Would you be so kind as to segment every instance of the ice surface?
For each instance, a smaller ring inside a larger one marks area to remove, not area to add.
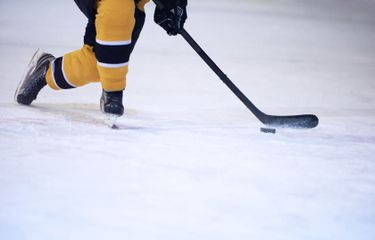
[[[300,0],[238,1],[208,0],[190,1],[187,29],[224,71],[255,104],[268,113],[277,114],[316,113],[322,121],[317,129],[302,131],[278,129],[276,135],[259,132],[261,125],[209,69],[181,37],[171,38],[152,22],[152,4],[147,7],[148,18],[140,40],[132,57],[125,99],[126,116],[118,120],[119,130],[108,129],[99,110],[100,88],[98,84],[61,92],[44,89],[30,108],[13,104],[13,93],[33,52],[39,47],[58,56],[81,47],[85,20],[73,1],[21,0],[0,0],[0,239],[14,240],[89,239],[187,239],[328,239],[375,240],[375,2],[362,0]]]

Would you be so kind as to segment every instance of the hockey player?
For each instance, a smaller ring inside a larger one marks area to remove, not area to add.
[[[88,19],[84,39],[84,44],[81,49],[68,53],[61,57],[56,58],[50,54],[37,51],[31,61],[25,76],[21,81],[15,93],[15,100],[21,105],[30,105],[36,98],[40,90],[47,85],[55,90],[76,88],[92,82],[100,82],[103,90],[100,102],[101,112],[117,116],[123,115],[124,110],[122,102],[123,92],[126,86],[126,77],[128,70],[129,58],[133,50],[144,24],[145,18],[144,6],[150,0],[75,0],[78,6]],[[157,4],[154,14],[154,21],[166,30],[169,35],[177,35],[183,27],[187,16],[186,12],[187,0],[154,0]]]

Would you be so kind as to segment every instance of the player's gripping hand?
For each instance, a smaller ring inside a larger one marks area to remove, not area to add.
[[[187,4],[187,0],[177,0],[173,1],[167,0],[159,0],[163,5],[161,9],[159,5],[155,9],[154,17],[154,21],[164,29],[170,35],[177,35],[183,28],[185,22],[187,18],[186,8]]]

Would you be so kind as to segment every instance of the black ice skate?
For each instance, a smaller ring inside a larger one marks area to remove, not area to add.
[[[25,74],[21,80],[16,90],[14,98],[17,103],[24,105],[31,105],[32,101],[36,99],[39,92],[47,83],[46,82],[45,76],[50,63],[55,59],[55,57],[38,49],[32,58],[29,64]]]
[[[122,103],[123,91],[108,92],[103,90],[100,102],[100,107],[102,112],[105,114],[106,118],[105,117],[105,122],[108,126],[112,128],[116,128],[116,127],[115,123],[118,117],[122,116],[124,112],[124,108]]]

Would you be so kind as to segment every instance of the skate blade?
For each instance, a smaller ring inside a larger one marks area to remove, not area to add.
[[[31,59],[20,81],[15,92],[14,97],[14,102],[18,103],[17,102],[17,97],[19,94],[21,90],[21,88],[24,84],[24,83],[31,73],[32,72],[33,72],[37,64],[38,60],[43,53],[43,51],[42,50],[38,48]]]
[[[120,116],[113,114],[105,114],[104,120],[105,126],[106,124],[109,128],[114,129],[118,129],[118,126],[116,124],[117,118]]]

